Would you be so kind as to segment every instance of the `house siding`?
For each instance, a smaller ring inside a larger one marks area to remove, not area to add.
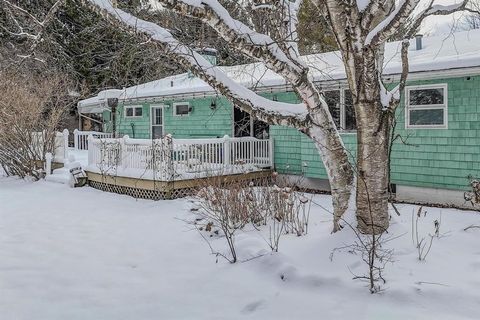
[[[391,170],[392,183],[408,186],[412,186],[462,190],[468,190],[469,176],[480,176],[480,76],[449,78],[424,81],[412,81],[407,85],[448,84],[448,129],[405,129],[405,110],[403,100],[397,111],[397,125],[395,131],[406,144],[397,139],[392,149]],[[188,100],[193,109],[189,116],[173,116],[173,107],[164,108],[164,132],[179,138],[219,137],[232,134],[233,116],[231,103],[223,97],[216,98],[217,107],[212,111],[211,107],[212,97]],[[321,178],[326,179],[327,175],[315,146],[311,139],[294,129],[280,126],[270,126],[270,134],[274,141],[275,168],[279,173],[299,175],[311,178]],[[143,118],[123,118],[124,107],[118,107],[117,126],[120,134],[127,134],[133,137],[131,122],[135,125],[135,138],[150,138],[150,104],[144,103]],[[263,95],[268,98],[291,103],[299,102],[297,96],[291,92],[271,92]],[[356,133],[341,133],[342,138],[350,154],[353,164],[356,151]],[[169,105],[180,101],[165,101],[160,104]]]
[[[189,115],[181,116],[174,116],[173,103],[185,101],[168,101],[168,104],[173,106],[164,110],[165,122],[165,133],[171,134],[177,138],[188,138],[217,137],[222,137],[226,135],[232,135],[233,118],[232,107],[231,103],[223,97],[219,98],[210,97],[206,98],[188,100],[192,109]],[[211,109],[212,99],[216,101],[216,109]]]
[[[150,115],[152,106],[164,106],[164,134],[171,134],[177,138],[221,137],[232,134],[232,111],[230,102],[224,98],[215,98],[217,107],[213,110],[211,108],[212,98],[202,98],[188,101],[193,110],[189,115],[181,116],[175,116],[173,113],[173,103],[182,101],[166,101],[150,103],[142,103],[143,110],[142,117],[125,118],[124,114],[125,110],[125,106],[136,105],[141,105],[137,103],[120,104],[117,108],[117,130],[120,135],[127,135],[133,138],[147,139],[151,138],[151,128]],[[105,131],[112,131],[111,121],[106,121],[105,126]],[[104,119],[110,119],[110,112],[104,112]]]
[[[405,107],[403,98],[397,112],[397,122],[395,133],[403,138],[397,139],[392,149],[391,164],[391,177],[392,183],[409,186],[428,187],[459,190],[469,190],[469,176],[480,176],[480,76],[470,77],[450,78],[425,81],[412,81],[407,85],[448,84],[448,129],[405,129]],[[279,172],[289,174],[300,174],[312,178],[328,178],[317,151],[311,139],[292,129],[277,127],[273,127],[272,136],[275,140],[275,164]],[[356,134],[346,134],[341,134],[343,140],[353,159],[355,155],[356,141]]]
[[[480,176],[480,124],[479,120],[480,108],[480,76],[439,79],[426,81],[412,81],[407,85],[448,84],[448,129],[405,129],[405,105],[403,100],[397,114],[397,124],[395,132],[400,135],[407,144],[396,141],[392,150],[392,163],[391,168],[392,182],[402,185],[425,187],[431,187],[460,190],[469,190],[469,176]]]

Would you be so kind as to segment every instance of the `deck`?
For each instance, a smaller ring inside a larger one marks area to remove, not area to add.
[[[273,139],[258,139],[250,137],[238,138],[232,138],[228,137],[207,139],[175,139],[168,135],[162,139],[132,139],[127,136],[120,138],[114,138],[98,133],[75,131],[75,146],[72,152],[77,161],[83,159],[80,163],[87,174],[89,185],[100,190],[130,195],[137,198],[160,199],[166,199],[175,198],[191,194],[195,190],[202,186],[208,185],[210,180],[220,176],[229,181],[251,180],[262,179],[269,176],[273,167]]]

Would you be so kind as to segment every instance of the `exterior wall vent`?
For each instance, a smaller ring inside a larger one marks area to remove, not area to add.
[[[423,42],[422,44],[423,36],[422,34],[418,34],[416,35],[415,36],[415,41],[416,45],[415,49],[417,50],[421,50],[423,47]]]

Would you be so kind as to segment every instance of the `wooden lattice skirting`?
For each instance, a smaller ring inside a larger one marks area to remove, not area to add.
[[[154,181],[124,177],[104,176],[100,174],[91,172],[87,172],[89,185],[96,189],[108,192],[127,195],[141,199],[149,199],[156,200],[181,198],[195,194],[198,189],[208,184],[210,179],[216,179],[219,177],[212,177],[186,180],[172,181],[168,182],[164,181]],[[221,177],[232,182],[249,180],[253,181],[262,179],[271,176],[271,170],[223,176]]]
[[[184,197],[194,194],[195,190],[194,188],[175,189],[169,192],[165,191],[157,190],[152,190],[144,189],[136,187],[130,187],[126,186],[109,184],[104,182],[92,181],[88,181],[89,185],[94,188],[102,191],[115,193],[120,194],[128,195],[140,199],[148,199],[157,200],[172,199]]]

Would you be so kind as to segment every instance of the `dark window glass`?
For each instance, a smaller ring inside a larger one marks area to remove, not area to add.
[[[444,125],[444,109],[411,109],[409,115],[409,125]]]
[[[433,105],[444,104],[444,88],[433,88],[431,89],[418,89],[409,91],[409,105]]]
[[[340,92],[339,90],[336,90],[332,91],[326,91],[323,93],[330,112],[337,127],[337,128],[341,128],[340,121]]]
[[[163,124],[162,119],[162,109],[160,108],[153,108],[152,111],[153,111],[152,120],[152,124],[155,125],[161,125]]]
[[[189,110],[190,108],[188,104],[180,104],[182,105],[177,105],[175,106],[176,110],[176,115],[187,115],[189,114]]]
[[[355,112],[354,108],[352,95],[350,90],[345,90],[344,95],[345,93],[345,130],[356,130],[356,121]]]
[[[154,139],[158,139],[162,138],[163,132],[162,126],[153,126],[152,129],[152,138]]]
[[[141,107],[136,107],[135,110],[135,116],[137,117],[141,117],[143,113],[143,108]]]
[[[235,108],[234,111],[234,136],[237,137],[244,137],[251,136],[251,120],[250,114],[239,109],[240,108]]]
[[[127,118],[128,117],[141,117],[143,113],[143,107],[127,107],[125,110]]]
[[[254,119],[256,120],[253,120],[253,128],[254,132],[253,136],[258,139],[268,139],[269,135],[269,125],[266,123],[262,121],[258,120]]]

